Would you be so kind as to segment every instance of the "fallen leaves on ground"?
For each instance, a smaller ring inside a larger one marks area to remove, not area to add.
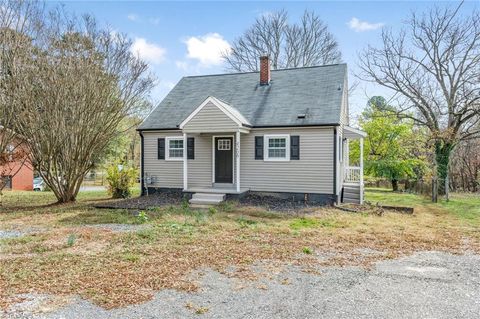
[[[25,242],[3,242],[1,251],[8,251],[8,258],[0,258],[0,306],[5,307],[14,302],[18,294],[34,292],[61,295],[77,294],[105,308],[121,307],[150,300],[155,292],[164,289],[176,289],[184,291],[196,291],[200,285],[191,274],[198,269],[209,268],[246,280],[254,281],[269,274],[280,271],[281,265],[297,265],[314,274],[318,266],[347,266],[354,265],[368,267],[377,260],[393,258],[419,251],[434,250],[461,253],[465,250],[465,240],[468,239],[468,249],[480,251],[478,231],[464,225],[441,209],[419,207],[413,215],[386,213],[382,216],[367,214],[351,214],[325,208],[307,216],[274,216],[270,213],[264,214],[254,209],[237,207],[235,211],[202,216],[191,214],[187,216],[167,214],[149,224],[147,229],[131,232],[114,232],[102,229],[56,224],[51,221],[62,219],[62,213],[56,212],[53,218],[48,211],[42,210],[42,216],[30,215],[32,227],[37,218],[48,217],[51,228],[40,235],[42,240]],[[250,265],[262,262],[266,269],[264,273],[255,272]],[[76,234],[76,241],[71,246],[67,245],[67,239],[71,233]],[[32,242],[44,248],[36,251]],[[71,210],[63,213],[72,216]],[[310,253],[304,253],[307,246]],[[22,216],[22,224],[27,221]]]

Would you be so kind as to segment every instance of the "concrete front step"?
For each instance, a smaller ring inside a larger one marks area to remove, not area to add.
[[[191,204],[206,205],[216,205],[222,202],[222,201],[215,200],[201,199],[193,199],[193,198],[189,200],[190,205]]]
[[[197,192],[199,193],[195,193],[192,195],[192,199],[208,200],[217,201],[223,201],[225,198],[226,194],[218,193],[203,193]]]
[[[210,204],[190,204],[190,208],[197,209],[203,209],[201,210],[205,209],[205,210],[210,208],[214,205]]]
[[[195,193],[189,201],[190,204],[199,205],[215,205],[220,203],[225,200],[225,198],[226,194],[210,193]]]

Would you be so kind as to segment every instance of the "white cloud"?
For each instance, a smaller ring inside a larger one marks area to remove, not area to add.
[[[222,53],[231,51],[230,45],[220,34],[216,33],[210,33],[205,35],[197,37],[190,37],[183,42],[187,45],[187,57],[191,59],[195,59],[199,61],[202,66],[209,66],[218,65],[222,63]]]
[[[149,21],[150,24],[155,25],[159,25],[160,21],[160,18],[150,18]]]
[[[153,64],[158,64],[164,61],[166,53],[166,49],[165,49],[158,45],[154,43],[149,42],[143,38],[135,38],[131,48],[131,52],[137,55],[142,59]]]
[[[137,21],[139,17],[138,16],[138,15],[132,13],[127,15],[127,19],[131,21]]]
[[[175,63],[176,67],[184,71],[187,71],[189,67],[189,66],[188,62],[184,61],[180,61],[179,60],[175,61]]]
[[[350,28],[356,32],[362,32],[367,31],[376,30],[384,26],[384,23],[371,23],[366,21],[362,21],[355,17],[353,17],[347,24]]]

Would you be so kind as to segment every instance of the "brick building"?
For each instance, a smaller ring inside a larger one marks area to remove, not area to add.
[[[24,190],[29,191],[33,190],[33,170],[29,164],[16,163],[12,166],[11,171],[14,176],[10,176],[6,174],[8,176],[4,177],[7,182],[5,189],[8,190]]]
[[[28,191],[33,190],[33,169],[31,163],[27,160],[28,148],[24,143],[20,142],[18,138],[14,138],[14,141],[8,144],[5,149],[0,155],[1,157],[1,161],[4,165],[0,165],[0,177],[6,183],[5,190],[24,190]],[[5,136],[0,127],[0,138]]]

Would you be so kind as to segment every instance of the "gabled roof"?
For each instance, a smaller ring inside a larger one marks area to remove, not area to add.
[[[277,70],[271,70],[271,84],[262,86],[259,83],[259,72],[235,73],[201,76],[191,76],[182,78],[150,115],[143,121],[138,130],[169,129],[177,129],[184,120],[209,97],[214,97],[222,103],[229,106],[232,113],[242,117],[254,127],[317,125],[336,125],[340,124],[341,106],[345,88],[347,73],[347,64],[337,64],[324,66]],[[306,114],[305,118],[299,118],[298,114]]]
[[[210,96],[200,105],[191,113],[188,116],[185,120],[180,123],[179,128],[181,129],[203,109],[208,103],[212,103],[222,111],[226,115],[240,127],[245,126],[250,127],[251,125],[250,123],[240,112],[230,105],[214,97]]]

